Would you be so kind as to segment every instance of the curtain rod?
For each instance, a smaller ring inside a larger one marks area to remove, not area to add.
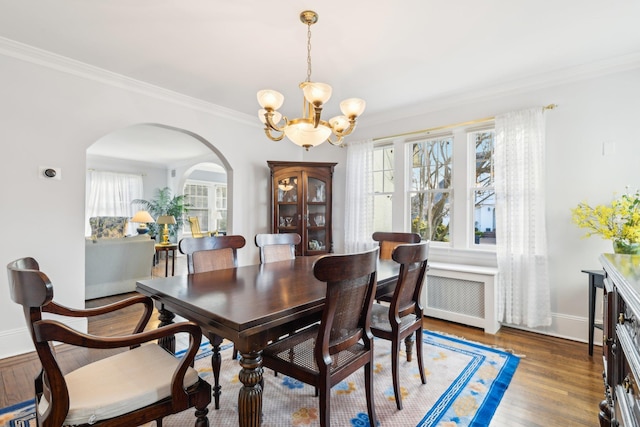
[[[375,138],[373,140],[374,142],[384,140],[414,135],[433,132],[462,126],[466,126],[484,123],[489,121],[495,120],[495,116],[485,118],[441,126],[426,129],[415,131],[397,134],[388,136]],[[551,110],[556,108],[559,106],[556,104],[550,104],[541,108],[544,110]]]
[[[88,168],[87,171],[105,172],[112,173],[120,174],[135,175],[146,176],[146,173],[142,172],[137,172],[139,173],[133,172],[127,172],[121,171],[107,170],[91,168]]]

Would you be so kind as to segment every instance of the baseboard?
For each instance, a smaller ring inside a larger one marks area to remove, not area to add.
[[[24,327],[1,332],[0,337],[0,359],[11,357],[31,352],[35,350],[28,328]],[[88,323],[86,318],[72,319],[66,318],[64,323],[75,330],[86,332]]]

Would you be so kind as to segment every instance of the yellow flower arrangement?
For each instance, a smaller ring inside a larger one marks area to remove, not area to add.
[[[585,236],[600,235],[605,239],[613,241],[616,252],[627,253],[635,252],[631,247],[636,246],[640,247],[640,190],[633,193],[626,193],[614,200],[608,205],[599,205],[592,207],[585,202],[579,203],[577,207],[572,209],[572,221],[580,227],[588,230]]]

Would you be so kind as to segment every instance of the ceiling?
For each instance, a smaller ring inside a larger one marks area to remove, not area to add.
[[[227,2],[204,0],[120,0],[98,1],[76,0],[0,0],[0,36],[256,117],[258,108],[256,91],[267,88],[276,89],[286,96],[282,114],[297,118],[302,101],[298,84],[306,78],[306,26],[298,20],[301,10],[312,9],[319,14],[319,22],[312,26],[312,80],[329,83],[333,88],[333,96],[326,106],[324,116],[330,117],[338,113],[339,100],[359,96],[368,102],[362,121],[405,107],[429,103],[436,100],[585,66],[636,56],[640,53],[640,33],[637,22],[640,17],[640,2],[636,0],[541,0],[535,1],[479,0],[438,1],[432,0],[372,1],[250,0]]]

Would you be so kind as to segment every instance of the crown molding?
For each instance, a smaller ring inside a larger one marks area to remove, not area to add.
[[[489,86],[479,89],[453,92],[430,99],[426,99],[419,103],[392,111],[359,118],[358,124],[361,129],[365,128],[369,125],[374,126],[399,120],[431,113],[447,109],[454,108],[473,103],[485,102],[499,98],[525,93],[565,84],[569,84],[617,73],[640,68],[640,52],[605,59],[604,60],[525,77],[507,82]]]
[[[246,114],[166,89],[131,78],[60,55],[9,39],[0,37],[0,55],[11,57],[27,62],[79,77],[98,82],[107,85],[137,93],[216,116],[222,118],[236,121],[245,125],[258,126],[254,117]]]

